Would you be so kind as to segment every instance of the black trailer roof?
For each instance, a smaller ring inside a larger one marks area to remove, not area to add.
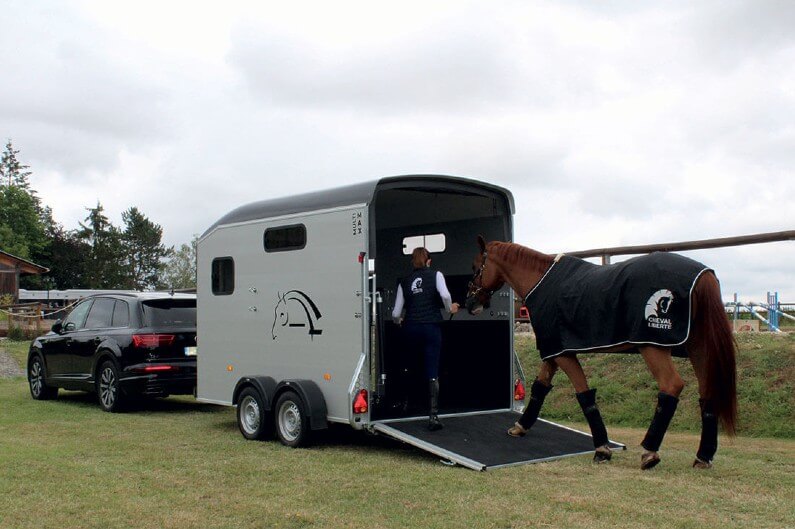
[[[299,213],[315,211],[357,204],[370,204],[378,191],[386,189],[415,189],[469,192],[479,191],[497,195],[504,198],[512,214],[515,212],[513,196],[510,191],[501,187],[472,179],[442,175],[405,175],[381,178],[377,180],[324,190],[249,203],[233,210],[222,217],[206,230],[203,236],[220,226]]]

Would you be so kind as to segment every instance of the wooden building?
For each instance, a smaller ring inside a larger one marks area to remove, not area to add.
[[[0,250],[0,297],[8,293],[12,296],[15,303],[18,301],[19,293],[19,281],[21,275],[32,274],[42,274],[48,272],[49,269]]]

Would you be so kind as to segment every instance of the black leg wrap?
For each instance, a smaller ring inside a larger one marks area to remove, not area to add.
[[[655,452],[658,451],[671,420],[676,410],[679,399],[663,392],[658,392],[658,403],[652,421],[644,439],[641,444],[644,449]]]
[[[702,461],[708,463],[712,461],[717,450],[718,446],[718,421],[711,401],[700,399],[699,402],[701,409],[702,429],[700,442],[697,454],[697,458]]]
[[[608,438],[607,431],[596,402],[596,389],[591,389],[584,392],[575,394],[582,409],[586,419],[590,427],[593,439],[594,445],[597,448],[608,443]]]
[[[521,417],[518,422],[521,426],[527,430],[533,426],[537,419],[541,408],[547,395],[554,386],[546,386],[537,379],[531,385],[530,398]]]

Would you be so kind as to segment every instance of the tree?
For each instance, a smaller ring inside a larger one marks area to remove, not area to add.
[[[160,288],[169,289],[185,289],[196,288],[196,252],[198,236],[194,235],[190,244],[184,243],[176,250],[171,255],[165,265],[160,282]]]
[[[3,153],[0,157],[0,249],[23,258],[29,259],[46,246],[46,238],[43,224],[40,217],[42,212],[39,199],[30,185],[28,177],[33,173],[27,170],[29,166],[21,164],[17,158],[18,150],[14,150],[9,140]]]
[[[23,165],[18,160],[16,156],[20,151],[14,150],[10,138],[6,144],[5,149],[0,159],[0,185],[15,186],[31,193],[35,196],[35,192],[31,190],[28,177],[32,174],[28,165]]]
[[[86,208],[89,213],[85,220],[86,224],[80,223],[80,229],[77,234],[80,240],[86,243],[90,249],[89,254],[88,266],[85,272],[86,287],[92,289],[115,289],[130,288],[130,282],[126,273],[122,232],[110,223],[107,217],[103,213],[104,209],[98,201],[97,206],[93,208]]]
[[[125,264],[128,271],[128,287],[138,290],[152,289],[157,286],[160,273],[164,265],[163,260],[169,255],[171,250],[162,245],[162,227],[151,221],[134,206],[122,213],[122,219],[125,225],[122,240],[124,250]]]

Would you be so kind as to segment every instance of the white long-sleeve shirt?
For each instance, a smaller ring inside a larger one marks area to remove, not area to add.
[[[436,288],[444,304],[446,310],[450,313],[452,302],[452,298],[447,287],[445,279],[441,272],[437,271],[436,274]],[[395,305],[392,312],[393,320],[398,321],[401,317],[405,302],[402,286],[398,283]]]

